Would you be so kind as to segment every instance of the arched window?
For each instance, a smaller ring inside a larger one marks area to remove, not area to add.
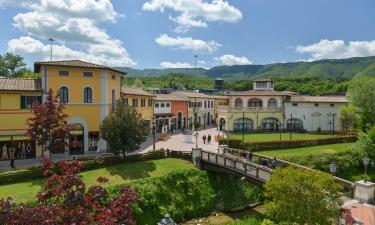
[[[236,132],[249,131],[253,129],[253,121],[251,119],[247,118],[239,118],[234,121],[234,131]]]
[[[288,119],[287,122],[287,127],[288,131],[299,131],[303,130],[303,121],[301,119],[293,118],[292,119]]]
[[[84,103],[91,103],[93,102],[92,95],[92,89],[90,87],[86,87],[85,89],[84,87]]]
[[[235,101],[235,107],[243,107],[243,103],[241,98],[237,98]]]
[[[248,102],[248,107],[262,107],[262,101],[261,99],[253,98],[255,99],[250,99]]]
[[[277,108],[277,100],[273,98],[269,99],[268,103],[268,107],[271,108]]]
[[[261,125],[263,130],[268,131],[275,131],[280,129],[281,128],[281,124],[278,119],[270,117],[271,118],[266,118],[261,121]]]
[[[69,101],[69,91],[67,87],[61,87],[59,91],[60,97],[60,101],[66,103],[70,102]]]

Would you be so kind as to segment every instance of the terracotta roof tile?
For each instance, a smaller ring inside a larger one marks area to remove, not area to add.
[[[250,91],[233,92],[228,95],[231,96],[292,96],[297,95],[297,93],[289,91],[281,91],[263,90],[248,90]]]
[[[40,79],[22,78],[10,78],[0,77],[0,90],[11,91],[42,91],[42,86],[41,81]]]
[[[290,101],[293,102],[309,102],[313,103],[317,102],[328,103],[347,103],[350,101],[344,96],[293,96]]]
[[[157,94],[155,100],[158,101],[188,101],[188,97],[178,96],[174,94]]]
[[[185,96],[189,98],[211,98],[211,96],[203,93],[195,92],[190,92],[176,91],[178,92],[173,92],[173,94],[175,94],[179,96]]]
[[[91,63],[80,60],[65,60],[63,61],[53,61],[35,62],[34,65],[34,71],[38,73],[39,71],[40,73],[40,67],[44,65],[47,66],[52,66],[71,67],[85,68],[92,69],[104,69],[113,71],[118,73],[125,74],[127,74],[125,72],[109,67],[102,65]]]
[[[121,92],[126,95],[134,95],[145,96],[149,96],[153,97],[154,95],[141,89],[140,89],[126,86],[121,88]]]

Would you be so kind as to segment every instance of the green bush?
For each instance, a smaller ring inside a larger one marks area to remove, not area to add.
[[[255,215],[250,217],[242,220],[240,221],[231,222],[226,224],[227,225],[275,225],[274,223],[267,219],[264,219],[264,216],[260,215],[261,214],[257,214]]]
[[[27,180],[37,179],[42,177],[42,175],[39,168],[37,167],[33,167],[26,169],[12,170],[8,170],[4,172],[0,173],[0,185],[13,183],[26,181]]]
[[[246,183],[237,178],[225,175],[193,169],[176,171],[162,177],[148,178],[131,182],[130,185],[140,196],[140,201],[135,208],[137,224],[143,225],[148,224],[156,224],[167,213],[171,214],[172,218],[178,222],[208,214],[216,210],[224,211],[228,209],[260,201],[262,198],[262,191],[260,187]],[[108,189],[113,196],[117,194],[121,186],[116,186]]]

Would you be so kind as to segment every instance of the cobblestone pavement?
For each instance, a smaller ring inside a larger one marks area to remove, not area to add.
[[[182,133],[176,133],[170,136],[172,137],[166,141],[158,141],[158,138],[156,138],[156,142],[155,147],[157,149],[161,149],[161,148],[179,151],[191,151],[193,147],[194,149],[196,146],[196,139],[193,135],[193,142],[189,143],[188,143],[184,141],[184,137]],[[198,147],[203,149],[204,150],[217,152],[218,146],[218,142],[215,142],[215,137],[218,133],[217,129],[216,128],[212,128],[204,130],[198,131],[199,136],[198,137]],[[153,138],[149,137],[146,142],[142,145],[139,151],[136,152],[141,153],[152,151],[153,149]],[[204,144],[202,139],[203,135],[209,136],[207,135],[210,134],[212,138],[210,144]]]

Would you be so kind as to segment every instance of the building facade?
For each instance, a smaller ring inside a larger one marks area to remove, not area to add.
[[[152,124],[154,121],[154,95],[141,89],[125,86],[127,87],[122,87],[122,98],[127,102],[128,106],[133,107],[136,109],[136,110],[141,116],[144,121],[144,125],[147,130],[148,128],[149,132],[151,132]]]
[[[339,112],[340,108],[347,105],[349,101],[345,96],[293,96],[290,100],[284,103],[285,105],[286,127],[289,130],[305,130],[309,132],[332,132],[341,130],[341,126],[339,122]]]
[[[218,116],[218,123],[219,129],[237,132],[270,131],[276,131],[281,130],[284,126],[285,121],[284,106],[284,102],[291,97],[297,94],[293,92],[283,91],[275,91],[273,88],[273,82],[269,80],[255,80],[253,83],[253,90],[229,93],[229,102],[228,106],[218,106],[217,112]]]
[[[107,146],[105,141],[100,138],[100,124],[114,106],[116,101],[120,98],[122,77],[125,73],[108,67],[78,60],[70,60],[66,61],[59,61],[37,62],[34,65],[34,72],[40,73],[43,92],[46,93],[50,88],[56,93],[60,93],[60,101],[64,102],[66,108],[64,112],[69,116],[68,123],[74,126],[74,131],[71,132],[71,137],[69,141],[69,148],[70,154],[83,154],[89,151],[106,150]]]
[[[214,123],[215,116],[214,115],[214,98],[211,96],[202,93],[192,92],[175,92],[172,94],[182,97],[187,98],[189,102],[188,105],[188,120],[187,122],[188,128],[193,128],[194,123],[195,124],[199,124],[200,128],[206,128]]]
[[[187,126],[188,110],[188,98],[175,95],[171,94],[158,94],[155,99],[154,112],[155,119],[156,125],[156,132],[163,132],[185,128]]]
[[[9,158],[10,148],[15,148],[15,159],[32,158],[41,155],[41,148],[39,148],[26,136],[27,128],[26,121],[33,116],[32,109],[32,103],[35,101],[42,102],[42,96],[43,92],[41,82],[39,79],[15,78],[0,78],[0,154],[0,160],[6,160]]]

